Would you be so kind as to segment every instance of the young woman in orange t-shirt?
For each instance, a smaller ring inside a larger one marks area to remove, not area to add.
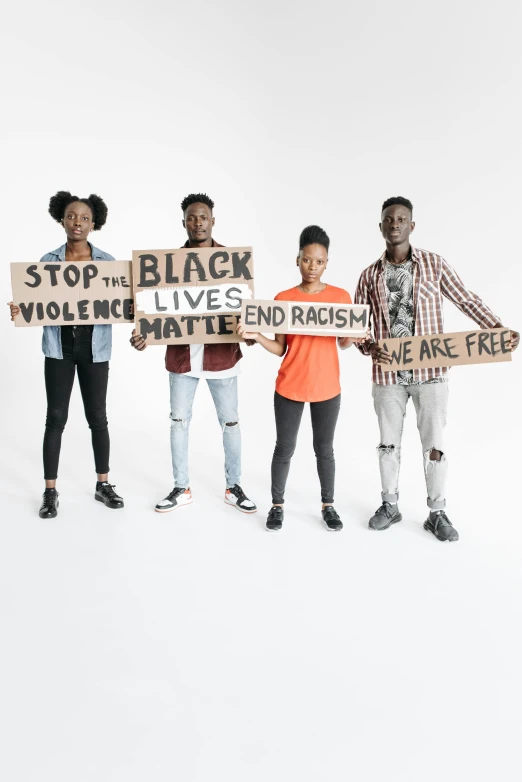
[[[322,518],[329,531],[340,531],[343,525],[334,507],[335,462],[333,448],[333,440],[340,407],[341,394],[337,345],[345,350],[355,340],[345,337],[276,334],[273,340],[259,333],[248,332],[240,323],[237,332],[245,339],[254,339],[268,351],[280,357],[284,356],[277,378],[274,404],[276,421],[277,439],[272,462],[272,506],[265,525],[268,530],[281,530],[284,514],[284,492],[305,403],[310,403],[314,447],[322,495]],[[352,304],[348,291],[321,282],[321,278],[326,269],[328,261],[329,237],[319,226],[309,226],[301,232],[297,265],[302,277],[300,285],[276,295],[276,300]]]

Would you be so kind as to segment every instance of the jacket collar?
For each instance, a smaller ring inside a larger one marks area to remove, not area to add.
[[[65,262],[66,258],[66,244],[63,245],[50,253],[51,254],[56,256],[60,262]],[[91,249],[92,260],[104,260],[103,256],[102,251],[95,247],[89,242],[88,243]]]

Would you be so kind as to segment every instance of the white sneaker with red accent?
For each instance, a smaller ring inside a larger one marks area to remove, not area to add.
[[[155,505],[156,512],[169,512],[185,505],[191,504],[193,500],[190,488],[186,489],[182,487],[175,487],[169,495]]]
[[[237,484],[226,489],[225,496],[225,503],[232,505],[238,510],[245,513],[253,513],[257,511],[257,507],[254,502],[247,498],[240,486]]]

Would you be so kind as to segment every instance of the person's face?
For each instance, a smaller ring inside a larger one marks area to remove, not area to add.
[[[86,204],[82,202],[73,202],[66,207],[62,221],[68,239],[75,241],[86,240],[90,232],[94,227],[93,217],[90,207]]]
[[[188,206],[184,214],[183,225],[186,229],[189,240],[198,243],[202,243],[212,238],[212,230],[215,220],[210,209],[206,204],[200,203],[195,203]]]
[[[412,220],[412,215],[409,209],[402,205],[395,204],[388,207],[382,212],[381,221],[379,225],[381,232],[387,244],[392,246],[406,243],[409,239],[410,234],[414,230],[415,224]]]
[[[300,270],[303,280],[308,283],[311,283],[319,281],[326,268],[328,261],[328,255],[325,247],[319,244],[311,244],[304,247],[300,252],[297,258],[297,264]]]

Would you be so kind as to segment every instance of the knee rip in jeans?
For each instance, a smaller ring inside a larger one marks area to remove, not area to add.
[[[171,428],[174,429],[183,429],[187,427],[188,425],[188,421],[184,419],[176,419],[171,417]]]
[[[445,458],[445,454],[440,450],[433,447],[425,451],[425,457],[431,461],[438,462],[442,462]]]
[[[381,455],[387,455],[393,453],[395,450],[395,445],[391,444],[391,445],[380,444],[377,449],[380,456]]]
[[[221,425],[224,432],[226,428],[227,430],[231,432],[238,431],[239,429],[239,423],[240,422],[237,421],[233,422],[227,422]]]

